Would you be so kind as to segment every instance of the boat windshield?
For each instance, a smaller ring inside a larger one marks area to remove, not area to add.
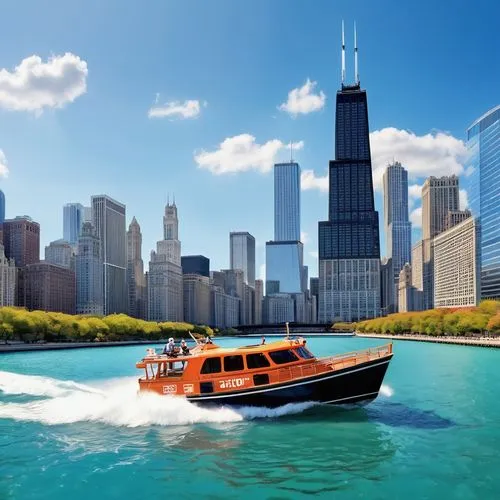
[[[295,351],[301,358],[306,359],[311,359],[315,357],[309,350],[302,346],[297,348],[296,347]]]
[[[276,364],[283,364],[292,362],[300,360],[296,354],[295,354],[293,350],[289,349],[289,350],[272,351],[268,353],[272,360]]]

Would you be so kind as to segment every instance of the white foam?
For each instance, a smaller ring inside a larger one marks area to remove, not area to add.
[[[390,386],[383,384],[382,385],[380,389],[379,394],[386,397],[392,397],[394,393],[394,391]]]
[[[315,403],[289,404],[276,409],[265,408],[245,407],[236,409],[229,407],[201,408],[182,397],[157,395],[138,391],[136,378],[114,379],[101,384],[97,387],[44,377],[23,375],[5,372],[0,372],[0,389],[6,394],[23,394],[48,397],[47,399],[22,403],[0,403],[0,418],[7,418],[24,421],[34,421],[49,425],[67,424],[86,421],[104,423],[113,425],[133,427],[149,425],[182,425],[198,423],[213,423],[238,422],[247,419],[280,417],[284,415],[302,412]]]

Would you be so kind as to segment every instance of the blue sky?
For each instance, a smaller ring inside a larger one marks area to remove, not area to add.
[[[2,41],[0,45],[0,170],[9,174],[0,178],[0,186],[6,195],[6,217],[28,214],[41,224],[42,247],[62,235],[62,204],[69,202],[89,203],[91,194],[106,193],[127,205],[127,226],[134,214],[143,231],[143,257],[147,265],[150,251],[162,236],[162,215],[168,192],[175,195],[179,211],[182,254],[203,254],[211,258],[211,269],[229,267],[229,231],[246,229],[257,238],[257,268],[265,262],[264,243],[273,237],[273,192],[272,161],[287,160],[290,140],[303,146],[293,154],[305,173],[302,197],[302,227],[310,275],[317,275],[317,222],[327,217],[326,173],[329,159],[333,157],[334,101],[340,82],[340,20],[346,22],[347,76],[352,81],[352,22],[357,21],[361,84],[368,92],[376,198],[382,226],[383,217],[379,183],[384,164],[393,157],[409,168],[412,199],[412,218],[418,225],[419,189],[426,175],[463,173],[465,128],[484,112],[498,104],[500,33],[497,28],[500,6],[494,1],[431,2],[300,0],[129,1],[101,0],[44,2],[20,0],[2,6]]]

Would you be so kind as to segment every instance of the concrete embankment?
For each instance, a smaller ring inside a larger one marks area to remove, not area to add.
[[[103,342],[65,342],[55,343],[33,344],[22,343],[0,344],[0,353],[5,353],[35,351],[60,350],[86,348],[92,348],[109,347],[135,345],[143,345],[165,344],[166,340],[160,341],[139,341],[125,341]]]
[[[500,338],[492,338],[482,337],[478,338],[445,336],[441,337],[435,337],[423,335],[400,335],[357,333],[356,336],[359,337],[372,338],[387,339],[407,341],[428,342],[461,345],[474,346],[481,347],[500,348]]]

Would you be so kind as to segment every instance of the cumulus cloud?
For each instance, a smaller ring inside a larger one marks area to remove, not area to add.
[[[469,207],[468,196],[467,191],[464,189],[460,189],[459,192],[459,200],[460,210],[464,210],[468,208]]]
[[[20,64],[11,71],[4,68],[0,70],[0,107],[10,110],[42,112],[44,108],[61,108],[66,104],[72,102],[78,97],[86,92],[87,88],[86,84],[88,73],[87,63],[79,57],[71,53],[66,53],[61,56],[53,56],[45,63],[38,55],[33,55],[22,60]]]
[[[416,179],[433,175],[438,176],[464,173],[464,163],[467,157],[466,145],[460,140],[447,133],[441,132],[434,132],[419,136],[410,131],[390,127],[375,131],[370,134],[374,184],[375,189],[382,190],[382,177],[385,169],[394,159],[401,162],[404,167],[408,170],[410,178]]]
[[[303,170],[301,173],[301,190],[310,190],[317,189],[322,192],[328,192],[329,188],[329,182],[328,173],[324,176],[317,176],[313,170]]]
[[[160,118],[183,119],[195,118],[198,117],[201,111],[201,106],[207,106],[206,102],[202,103],[198,100],[187,100],[182,103],[178,101],[174,101],[168,102],[163,105],[158,105],[159,97],[157,93],[154,105],[148,110],[148,118]]]
[[[249,134],[241,134],[239,135],[227,138],[213,151],[202,151],[195,154],[194,158],[199,168],[206,169],[216,175],[254,170],[265,173],[271,170],[277,159],[278,153],[285,149],[299,150],[303,148],[305,142],[301,141],[290,144],[286,144],[277,139],[273,139],[261,144],[257,143],[255,137]]]
[[[0,177],[7,177],[9,172],[8,166],[7,165],[7,161],[5,155],[1,149],[0,150]]]
[[[302,87],[291,90],[288,94],[288,100],[277,108],[294,116],[301,114],[307,114],[321,109],[324,107],[326,100],[326,95],[321,91],[315,94],[314,92],[317,82],[313,82],[308,78],[306,82]]]
[[[412,224],[413,228],[421,228],[422,226],[422,209],[423,208],[419,207],[415,209],[410,213],[410,220]]]

